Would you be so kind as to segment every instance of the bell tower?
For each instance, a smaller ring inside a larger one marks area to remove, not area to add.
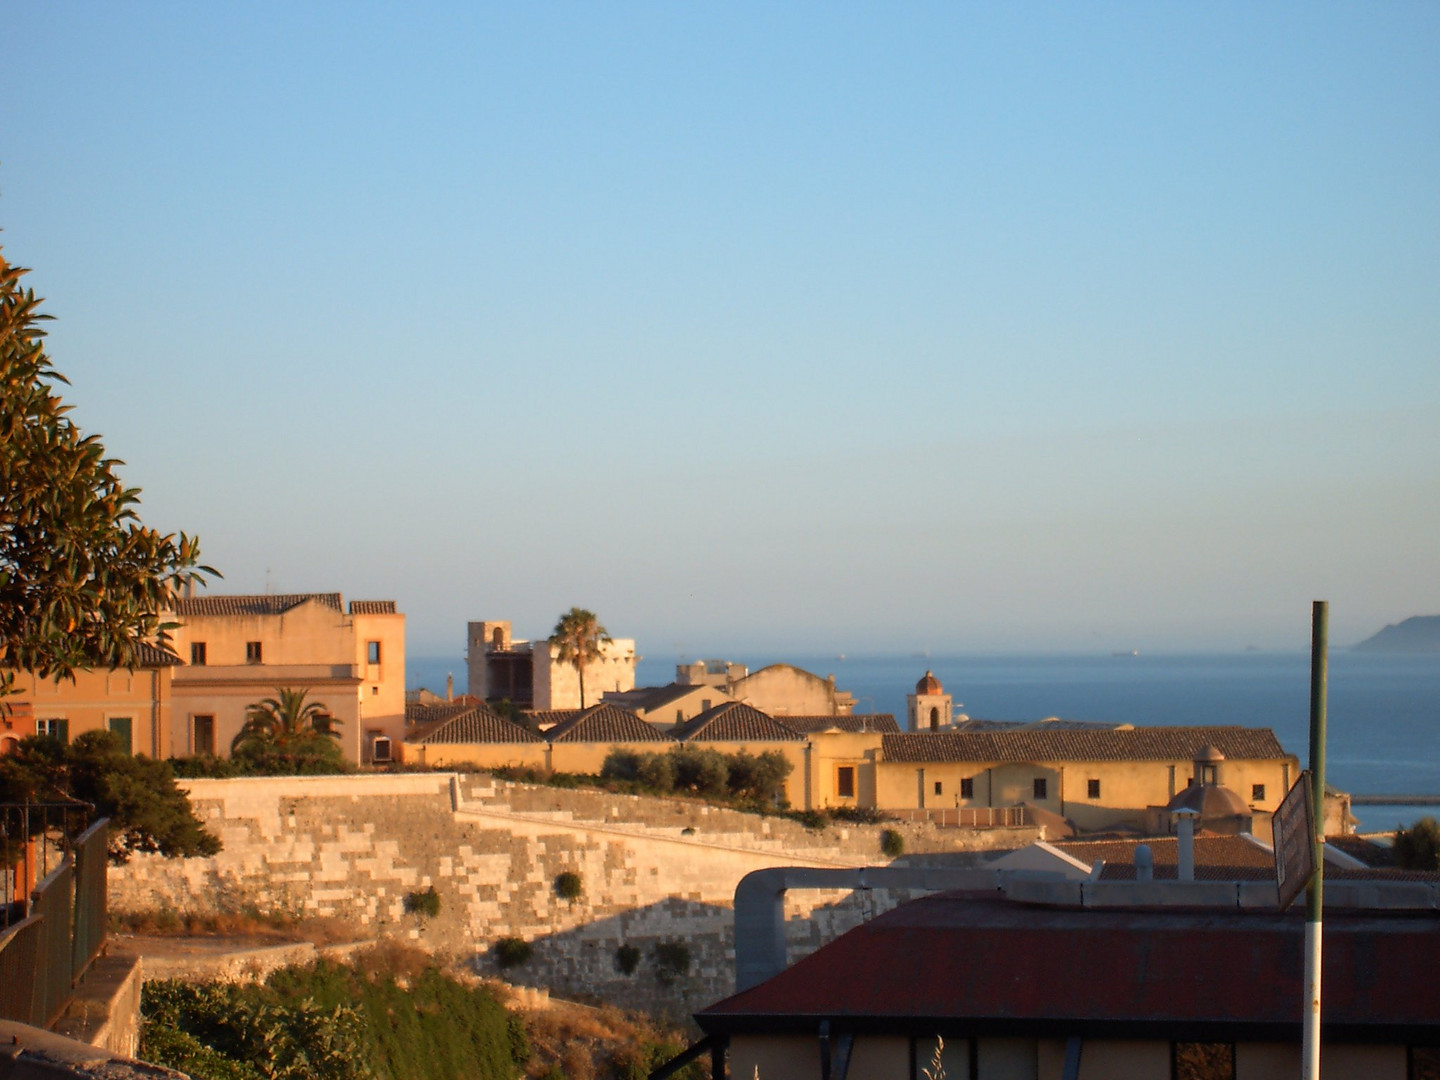
[[[952,699],[932,672],[927,670],[924,676],[917,682],[914,693],[907,695],[908,711],[908,730],[912,732],[947,730],[953,727],[953,716]]]

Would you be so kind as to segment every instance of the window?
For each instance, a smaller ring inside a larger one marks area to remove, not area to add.
[[[366,643],[367,655],[367,663],[371,665],[378,665],[381,661],[381,642],[373,640]]]
[[[215,719],[213,715],[195,715],[192,721],[192,753],[198,755],[215,755]]]
[[[939,795],[943,794],[943,785],[942,781],[934,781],[934,794]]]
[[[116,735],[122,749],[127,753],[133,753],[133,724],[132,717],[110,717],[107,721],[107,727],[110,732]]]
[[[190,647],[190,662],[192,666],[205,666],[207,662],[207,646],[205,642],[193,642]]]
[[[374,735],[372,743],[372,761],[378,763],[389,763],[392,759],[392,745],[389,737],[382,735]]]
[[[373,696],[378,696],[379,689],[377,685],[372,685],[371,690]]]
[[[36,721],[36,731],[38,735],[56,737],[61,743],[68,743],[68,719],[62,718],[43,718]]]
[[[1260,802],[1265,800],[1266,796],[1266,788],[1264,784],[1253,784],[1251,798],[1252,802]]]
[[[836,792],[838,798],[855,798],[855,766],[839,766],[836,770]]]
[[[960,787],[960,794],[962,798],[969,799],[974,799],[974,779],[970,777],[961,778]]]
[[[322,734],[328,734],[332,732],[334,723],[334,719],[332,715],[322,713],[314,716],[312,724],[315,731]]]
[[[939,716],[938,707],[931,707],[929,714],[929,726],[931,730],[937,730],[939,727]]]
[[[1204,786],[1208,785],[1212,786],[1218,784],[1218,770],[1216,766],[1207,764],[1201,766],[1201,785]]]
[[[685,719],[683,709],[677,709],[675,721],[676,725],[682,724]]]
[[[701,711],[704,712],[708,711],[711,707],[712,703],[710,699],[702,699],[701,704]]]
[[[1094,778],[1087,780],[1087,797],[1093,799],[1097,799],[1101,797],[1101,780]]]
[[[246,643],[246,663],[257,664],[262,662],[262,643],[258,641],[251,641]]]
[[[1047,778],[1042,777],[1038,777],[1033,779],[1033,798],[1037,800],[1045,800],[1048,796],[1048,783]]]

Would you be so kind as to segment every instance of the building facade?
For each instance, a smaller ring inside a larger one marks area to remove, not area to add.
[[[181,597],[173,617],[180,625],[171,637],[183,664],[174,681],[174,711],[171,745],[173,755],[227,754],[253,703],[276,696],[279,689],[301,689],[332,718],[346,759],[356,763],[388,759],[405,731],[405,620],[393,601],[352,601],[347,610],[340,593]]]
[[[542,710],[582,708],[579,673],[573,664],[560,662],[548,640],[514,639],[509,621],[473,621],[467,625],[467,651],[468,693],[488,702],[509,701],[521,707]],[[634,640],[616,638],[602,644],[600,658],[584,666],[584,708],[596,704],[606,693],[622,693],[635,689],[636,649]]]

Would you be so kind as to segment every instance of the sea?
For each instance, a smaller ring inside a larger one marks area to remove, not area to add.
[[[1109,655],[999,656],[934,654],[841,656],[809,654],[725,657],[755,670],[772,663],[787,662],[822,676],[834,674],[837,686],[857,698],[856,712],[891,713],[904,725],[907,695],[928,669],[939,678],[958,710],[972,718],[1000,721],[1032,721],[1050,717],[1143,725],[1235,725],[1269,727],[1304,766],[1308,761],[1310,655],[1247,652],[1229,655]],[[1440,796],[1440,655],[1406,656],[1333,651],[1328,660],[1327,731],[1327,780],[1352,794],[1396,797],[1394,802],[1354,807],[1362,831],[1387,831],[1425,816],[1440,817],[1440,806],[1408,803],[1404,796]],[[454,673],[457,693],[466,689],[463,658],[411,657],[407,666],[407,686],[443,692],[447,673]],[[663,685],[673,681],[676,659],[646,657],[637,666],[637,685]]]

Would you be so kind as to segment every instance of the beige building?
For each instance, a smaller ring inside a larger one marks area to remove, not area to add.
[[[954,723],[954,710],[951,696],[945,692],[940,680],[928,669],[916,685],[915,692],[907,696],[907,710],[908,730],[912,732],[935,731],[952,727]]]
[[[855,704],[855,698],[847,692],[836,689],[834,675],[820,677],[790,664],[773,664],[727,684],[732,698],[776,717],[791,715],[822,715],[841,716],[850,714]]]
[[[513,638],[511,624],[506,621],[480,621],[468,623],[467,644],[468,693],[486,701],[509,701],[524,708],[547,710],[581,708],[579,673],[573,665],[560,662],[547,639],[536,641]],[[584,667],[585,708],[600,702],[605,694],[634,690],[637,658],[634,640],[616,638],[601,645],[601,657]]]
[[[175,719],[171,744],[175,756],[209,753],[226,755],[254,702],[275,696],[280,688],[302,689],[334,719],[345,757],[354,763],[389,759],[405,732],[405,620],[393,601],[352,601],[347,609],[339,593],[181,597],[173,614],[179,625],[172,638],[184,665],[174,680]]]
[[[648,722],[662,729],[668,729],[687,722],[707,711],[733,700],[723,685],[699,684],[688,685],[677,682],[663,687],[643,687],[628,691],[606,692],[602,701],[627,709]]]
[[[29,734],[53,734],[66,743],[91,730],[110,730],[134,753],[163,758],[169,756],[172,734],[172,675],[182,663],[173,652],[144,644],[139,649],[139,666],[134,670],[78,669],[72,679],[41,678],[32,672],[16,672],[14,686],[16,693],[3,702],[10,713],[0,723],[0,753],[12,752],[17,741]]]

